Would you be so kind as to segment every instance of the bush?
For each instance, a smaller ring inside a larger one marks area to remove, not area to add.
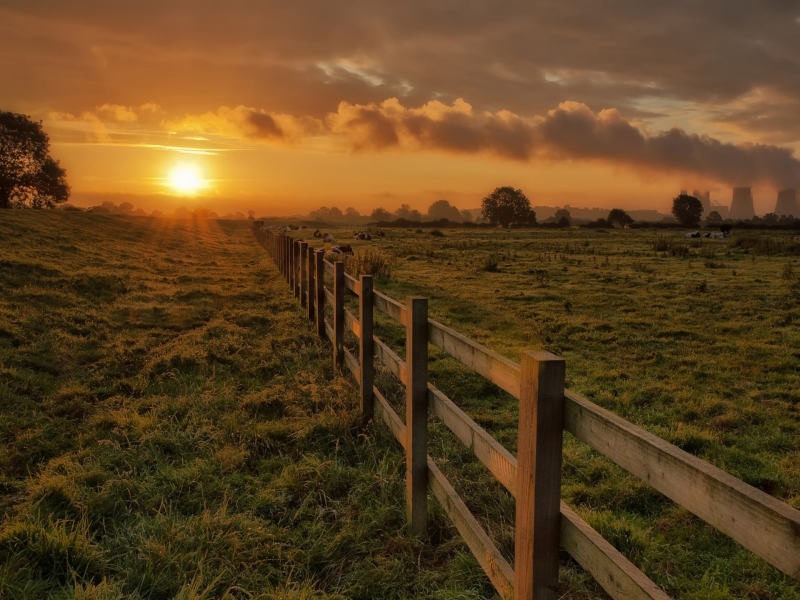
[[[490,272],[497,272],[499,264],[496,256],[492,254],[486,257],[484,261],[483,270]]]
[[[437,237],[444,237],[444,233],[440,230],[439,229],[435,229],[430,232],[430,235]]]
[[[376,249],[368,249],[365,251],[356,253],[352,256],[347,257],[345,261],[345,270],[354,277],[362,275],[371,275],[375,277],[380,276],[390,278],[392,273],[392,260],[381,251]]]

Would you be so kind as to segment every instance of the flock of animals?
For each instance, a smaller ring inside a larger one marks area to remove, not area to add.
[[[684,239],[700,238],[721,239],[728,238],[732,230],[732,225],[728,224],[724,224],[720,226],[720,232],[716,233],[717,232],[711,233],[712,232],[703,233],[696,231],[689,233],[685,234]]]
[[[293,225],[277,226],[268,226],[262,222],[260,228],[265,231],[277,231],[283,233],[288,233],[292,231],[309,229],[305,226],[297,226]],[[331,247],[331,253],[341,255],[354,255],[351,245],[340,245],[342,244]],[[325,243],[335,243],[335,239],[332,234],[324,233],[317,229],[313,233],[313,237],[320,239]],[[373,239],[369,232],[355,232],[354,237],[355,241],[369,241]],[[386,238],[386,233],[379,229],[374,235],[379,239]]]

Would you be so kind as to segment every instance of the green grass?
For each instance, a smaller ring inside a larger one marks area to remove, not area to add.
[[[433,499],[428,540],[411,539],[404,530],[404,458],[389,432],[378,424],[362,432],[355,389],[351,379],[333,373],[330,344],[321,343],[245,222],[141,219],[52,211],[2,211],[0,223],[0,598],[493,598],[493,588]],[[381,249],[390,258],[392,279],[381,278],[375,287],[399,299],[412,292],[429,296],[431,316],[516,360],[522,350],[545,348],[567,358],[569,387],[632,421],[800,509],[800,373],[800,351],[797,237],[756,233],[696,246],[668,235],[665,250],[655,250],[659,235],[648,232],[520,231],[444,232],[443,237],[392,231],[388,240],[353,245]],[[800,598],[800,586],[586,447],[566,437],[563,496],[588,521],[674,598]],[[513,553],[514,502],[454,438],[432,418],[430,451],[509,559]],[[516,404],[506,394],[433,349],[430,370],[434,382],[513,452],[516,446]],[[605,598],[599,586],[564,554],[561,573],[561,597],[572,599]],[[379,336],[400,349],[404,333],[385,319],[378,319]],[[383,371],[378,384],[399,408],[402,387]]]
[[[567,385],[596,403],[800,510],[800,237],[784,232],[738,232],[728,240],[684,240],[681,232],[567,230],[497,231],[446,230],[444,237],[393,229],[385,241],[354,243],[355,250],[381,248],[392,264],[392,279],[380,278],[375,287],[401,301],[408,293],[428,296],[430,316],[517,361],[522,351],[546,349],[567,359]],[[562,496],[590,523],[669,594],[679,598],[800,598],[800,585],[567,434]],[[434,423],[430,451],[509,560],[513,557],[513,500],[442,425]],[[437,385],[512,452],[516,450],[516,401],[440,352],[432,352],[431,377]],[[375,331],[398,350],[402,348],[403,332],[383,318]],[[590,583],[571,580],[569,562],[562,576],[562,592],[568,597],[588,591]],[[384,373],[379,380],[400,408],[400,386]],[[349,239],[347,229],[332,231],[337,238]]]
[[[3,211],[0,215],[0,597],[4,599],[231,598],[491,598],[491,586],[441,513],[434,509],[430,544],[407,536],[404,529],[404,459],[383,427],[361,434],[354,385],[332,372],[329,345],[321,344],[245,222],[140,219],[48,211]]]

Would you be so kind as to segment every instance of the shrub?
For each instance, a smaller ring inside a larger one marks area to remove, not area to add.
[[[435,229],[430,232],[430,235],[437,237],[442,237],[445,235],[444,234],[441,230],[437,229]]]
[[[357,277],[361,275],[371,275],[376,277],[380,276],[390,278],[392,273],[392,260],[381,251],[376,249],[368,249],[363,252],[357,252],[353,256],[347,257],[345,263],[346,269],[353,277]]]
[[[499,263],[495,255],[491,254],[485,258],[484,262],[483,269],[488,272],[497,272]]]

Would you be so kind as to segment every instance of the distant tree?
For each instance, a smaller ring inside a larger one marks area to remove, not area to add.
[[[711,211],[707,217],[707,221],[710,223],[720,223],[723,221],[722,217],[718,211]]]
[[[565,219],[570,226],[572,222],[570,211],[564,209],[560,209],[555,212],[554,216],[557,221],[560,222]]]
[[[419,211],[415,209],[411,209],[410,205],[406,204],[402,204],[399,208],[395,210],[394,214],[400,219],[413,220],[419,221],[422,220],[422,215]]]
[[[460,212],[462,218],[464,222],[472,222],[473,220],[473,216],[471,211],[467,209],[462,209]]]
[[[34,122],[27,116],[10,112],[0,112],[0,210],[13,207],[52,208],[59,204],[66,202],[70,194],[70,188],[66,181],[66,171],[49,154],[49,136],[43,131],[41,122]]]
[[[119,205],[118,209],[120,213],[125,214],[129,214],[133,213],[134,209],[134,207],[131,203],[127,202],[124,202]]]
[[[255,215],[256,213],[252,210],[248,210],[248,218],[249,220],[253,220],[255,219]]]
[[[497,188],[482,200],[482,216],[493,225],[501,225],[502,227],[532,225],[536,223],[535,213],[531,208],[530,201],[520,189],[514,189],[511,185]]]
[[[700,222],[703,210],[702,204],[700,200],[692,196],[682,194],[673,199],[673,204],[672,213],[678,222],[685,227],[696,227]]]
[[[371,212],[370,219],[374,221],[389,221],[393,220],[394,215],[387,210],[381,207],[378,207]]]
[[[624,227],[633,223],[634,221],[632,217],[628,213],[622,209],[615,208],[610,211],[606,219],[606,221],[613,225],[617,225],[620,227]]]
[[[351,207],[347,207],[344,212],[344,216],[349,220],[359,219],[361,216],[359,213],[355,208]]]
[[[777,225],[779,220],[779,216],[774,213],[767,213],[763,218],[764,222],[768,225]]]
[[[432,220],[449,219],[447,220],[458,222],[462,221],[461,212],[447,200],[441,199],[431,204],[428,210],[427,216]]]

